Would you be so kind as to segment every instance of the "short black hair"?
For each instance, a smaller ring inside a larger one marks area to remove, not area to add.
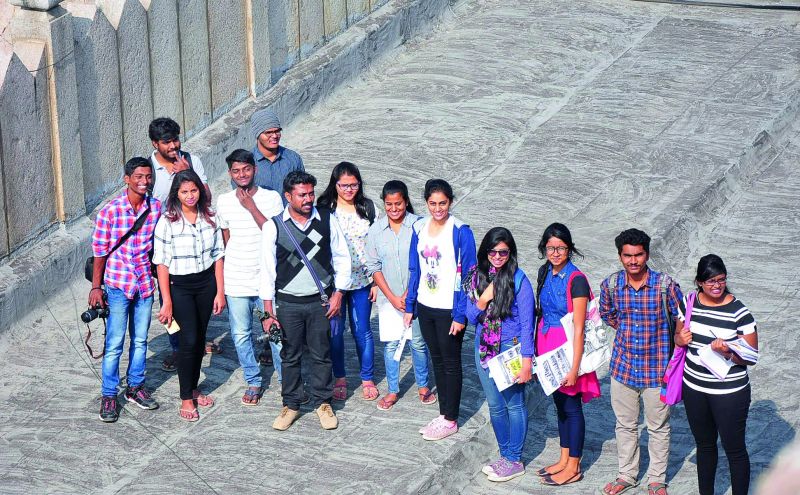
[[[645,252],[649,255],[650,251],[650,243],[651,239],[644,231],[633,228],[622,231],[615,239],[615,244],[620,255],[624,245],[642,246]]]
[[[137,156],[130,159],[125,163],[124,168],[124,175],[130,177],[134,172],[136,168],[143,167],[150,168],[152,172],[153,167],[151,161],[146,158]]]
[[[178,123],[167,117],[161,117],[153,120],[149,125],[148,130],[148,134],[151,141],[171,141],[179,137],[181,129]]]
[[[316,178],[312,175],[304,171],[299,171],[295,170],[287,174],[283,182],[283,189],[284,193],[291,193],[295,185],[304,184],[311,184],[312,186],[316,186],[317,182]]]
[[[249,151],[244,149],[236,149],[227,156],[226,159],[229,171],[232,167],[233,163],[238,162],[243,163],[247,163],[251,165],[255,166],[255,162],[253,154]]]
[[[446,196],[451,203],[454,199],[454,195],[453,190],[449,183],[443,179],[430,179],[425,183],[424,192],[424,199],[427,201],[434,192],[441,192]]]

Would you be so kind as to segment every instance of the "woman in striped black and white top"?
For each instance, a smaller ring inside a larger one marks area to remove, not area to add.
[[[749,491],[750,465],[745,440],[745,430],[751,395],[747,366],[754,364],[743,360],[729,349],[728,343],[741,338],[754,348],[758,348],[757,328],[754,318],[746,306],[729,291],[727,285],[727,271],[722,259],[718,255],[710,254],[700,258],[695,281],[698,288],[688,327],[675,334],[675,344],[688,347],[683,377],[684,383],[682,395],[688,420],[697,445],[697,462],[699,493],[703,495],[713,495],[718,456],[717,437],[721,438],[729,464],[732,495],[744,495]],[[701,363],[698,351],[708,345],[716,352],[733,363],[724,379],[719,379]],[[685,298],[680,309],[685,312]]]
[[[199,417],[196,406],[209,407],[215,403],[211,397],[201,393],[198,388],[201,364],[205,351],[205,336],[211,313],[220,314],[226,305],[223,282],[223,260],[224,250],[221,229],[214,221],[209,198],[198,175],[190,169],[177,173],[171,186],[164,213],[155,227],[153,263],[157,265],[159,288],[163,301],[158,316],[159,321],[169,328],[175,319],[180,328],[177,367],[182,405],[179,410],[180,417],[187,421],[197,421]]]

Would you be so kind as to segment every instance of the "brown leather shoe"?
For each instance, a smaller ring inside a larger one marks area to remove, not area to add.
[[[338,419],[335,414],[330,404],[326,403],[322,403],[316,410],[316,412],[320,420],[321,425],[323,429],[329,430],[334,429],[338,427]]]
[[[274,420],[272,427],[277,430],[281,431],[285,431],[292,425],[299,415],[299,411],[291,409],[285,405],[281,411],[280,415]]]

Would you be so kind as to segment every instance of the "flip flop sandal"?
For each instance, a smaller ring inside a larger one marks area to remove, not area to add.
[[[392,409],[393,405],[397,403],[399,399],[396,395],[394,399],[388,398],[387,399],[388,395],[381,398],[377,403],[377,408],[381,410],[387,411]]]
[[[648,495],[668,495],[667,490],[667,485],[664,483],[649,483],[648,486]]]
[[[260,388],[259,390],[248,388],[245,392],[241,400],[242,404],[246,406],[258,406],[259,402],[262,395]]]
[[[426,387],[421,387],[418,391],[419,398],[422,403],[428,405],[436,403],[437,401],[436,395],[432,391]]]
[[[376,400],[380,396],[379,392],[377,388],[374,384],[362,384],[362,399],[366,401],[372,401]],[[371,390],[374,390],[374,397],[372,394]]]
[[[637,486],[637,484],[632,484],[625,481],[618,477],[617,479],[609,483],[603,488],[602,493],[605,495],[619,495]]]
[[[177,372],[176,360],[177,358],[176,353],[171,353],[168,357],[163,360],[161,365],[161,369],[166,372]]]
[[[214,399],[210,396],[203,394],[198,391],[193,391],[193,398],[196,402],[198,406],[203,407],[212,407],[215,403]]]
[[[347,386],[346,381],[341,381],[343,382],[338,382],[334,384],[333,391],[333,399],[335,400],[342,401],[346,400],[347,396]]]
[[[208,341],[210,342],[206,342],[205,349],[205,353],[208,354],[218,354],[222,353],[222,349],[221,345],[213,341]]]
[[[559,483],[553,480],[551,475],[546,475],[540,478],[540,482],[545,485],[552,486],[561,486],[581,481],[584,477],[583,473],[579,472],[572,477],[568,479],[563,482]]]
[[[188,410],[180,408],[179,411],[179,417],[185,421],[190,422],[195,422],[199,420],[199,414],[196,408],[191,410]]]

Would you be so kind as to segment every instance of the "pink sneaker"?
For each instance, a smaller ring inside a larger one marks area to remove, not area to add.
[[[457,432],[458,430],[457,422],[452,422],[443,418],[431,426],[423,435],[423,439],[431,441],[441,440]]]
[[[440,415],[435,418],[428,423],[428,424],[423,427],[419,429],[419,433],[423,435],[435,424],[440,421],[444,419],[444,415]]]

